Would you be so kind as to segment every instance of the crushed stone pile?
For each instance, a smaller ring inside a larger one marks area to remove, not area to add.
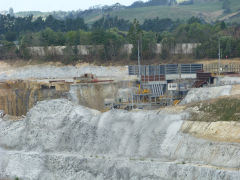
[[[121,77],[128,76],[128,70],[127,66],[123,67],[117,67],[113,66],[109,67],[97,66],[78,66],[80,67],[72,66],[64,66],[60,67],[52,66],[39,66],[36,65],[32,66],[27,66],[0,72],[0,80],[24,79],[28,79],[32,78],[36,79],[55,78],[71,78],[80,76],[84,74],[85,73],[92,73],[98,76],[117,77]]]
[[[181,104],[185,104],[195,102],[217,98],[217,97],[230,95],[231,93],[232,86],[230,85],[226,85],[224,86],[212,87],[194,88],[189,91],[187,95],[181,102]]]

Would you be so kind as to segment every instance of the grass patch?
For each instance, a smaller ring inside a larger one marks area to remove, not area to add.
[[[118,17],[132,21],[136,18],[137,19],[138,19],[142,24],[145,19],[149,19],[157,17],[162,18],[170,18],[175,20],[178,19],[183,19],[185,20],[193,16],[197,16],[197,12],[195,10],[193,11],[189,9],[185,9],[184,7],[178,6],[174,7],[170,6],[154,6],[152,7],[145,7],[139,8],[127,9],[116,11],[111,12],[110,15],[113,16],[118,16]]]
[[[199,103],[194,107],[197,107],[199,111],[200,112],[192,112],[192,114],[189,120],[196,121],[204,121],[208,122],[221,121],[240,121],[240,99],[236,98],[223,98],[212,101]]]
[[[175,20],[178,19],[186,20],[193,16],[201,16],[204,14],[203,18],[208,21],[214,21],[220,18],[221,18],[222,14],[216,17],[212,17],[212,13],[217,12],[222,10],[222,1],[216,1],[200,2],[196,1],[194,4],[190,5],[168,6],[156,6],[144,7],[118,10],[106,13],[105,15],[117,16],[124,19],[132,21],[133,21],[136,17],[142,24],[145,19],[151,19],[156,17],[163,18],[170,18]],[[98,13],[94,13],[84,17],[85,21],[89,24],[91,24],[96,20],[103,16],[102,15]],[[231,13],[235,12],[240,9],[240,5],[239,0],[230,0]]]

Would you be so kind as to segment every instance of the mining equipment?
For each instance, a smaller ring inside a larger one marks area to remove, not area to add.
[[[115,97],[115,99],[111,105],[112,108],[123,109],[127,109],[129,110],[137,108],[138,109],[152,109],[170,105],[177,105],[182,100],[194,83],[196,81],[197,73],[203,70],[203,64],[167,64],[165,65],[142,65],[139,69],[139,65],[133,66],[129,66],[129,75],[138,75],[138,80],[134,84],[134,86],[127,88],[129,89],[128,94],[123,97]]]
[[[74,77],[73,80],[74,78],[74,82],[75,84],[80,83],[94,83],[107,82],[111,82],[114,80],[104,80],[106,79],[102,80],[98,79],[95,74],[87,73],[84,74],[79,77]]]

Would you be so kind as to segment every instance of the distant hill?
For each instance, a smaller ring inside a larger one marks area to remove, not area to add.
[[[186,5],[164,6],[157,6],[143,7],[130,9],[126,9],[109,13],[112,16],[119,16],[119,18],[123,18],[128,20],[132,20],[136,18],[141,22],[145,21],[144,20],[144,19],[148,19],[156,17],[162,18],[181,19],[187,19],[193,16],[196,16],[202,18],[206,21],[208,22],[212,22],[218,20],[223,19],[227,21],[238,21],[239,17],[234,16],[234,17],[228,19],[228,15],[234,13],[239,12],[240,10],[240,1],[238,0],[229,0],[230,2],[231,12],[225,14],[223,9],[222,8],[223,1],[205,0],[195,0],[193,4]],[[96,20],[96,18],[100,16],[100,14],[94,16],[85,18],[87,23],[91,23]]]
[[[19,12],[14,14],[17,16],[27,16],[33,14],[34,18],[40,16],[45,17],[51,14],[55,17],[59,19],[67,18],[82,17],[85,19],[86,23],[91,24],[98,20],[105,15],[115,16],[132,21],[135,17],[142,23],[145,19],[149,19],[157,17],[162,18],[181,19],[183,20],[188,19],[193,16],[199,17],[203,19],[207,22],[213,22],[219,20],[223,20],[229,22],[240,22],[240,4],[239,0],[228,0],[230,3],[230,12],[225,13],[222,7],[224,0],[152,0],[145,3],[140,1],[135,2],[130,6],[123,6],[118,3],[111,6],[94,7],[84,11],[72,11],[64,12],[66,11],[42,12],[37,11],[27,12]],[[163,3],[160,5],[158,4]]]

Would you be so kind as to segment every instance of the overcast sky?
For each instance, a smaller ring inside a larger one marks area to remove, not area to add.
[[[118,2],[121,4],[125,5],[129,5],[138,0],[0,0],[0,10],[8,10],[11,6],[14,10],[14,12],[23,11],[27,11],[34,10],[48,12],[46,11],[62,10],[66,11],[71,10],[76,10],[81,9],[83,10],[95,5],[110,5],[114,4]]]

